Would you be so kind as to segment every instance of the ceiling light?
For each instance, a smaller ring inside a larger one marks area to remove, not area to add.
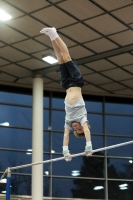
[[[7,179],[5,178],[3,179],[2,180],[1,178],[0,183],[7,183]]]
[[[80,175],[80,171],[78,170],[73,170],[71,174],[73,176],[79,176]]]
[[[100,190],[105,188],[102,186],[96,186],[92,189],[95,190]]]
[[[0,9],[0,20],[5,21],[10,20],[12,18],[11,15],[10,15],[4,11],[5,10]]]
[[[53,150],[51,150],[51,153],[55,153],[55,151]]]
[[[133,163],[133,160],[129,160],[129,163]]]
[[[126,187],[125,187],[118,188],[121,190],[125,190],[129,188]]]
[[[120,189],[122,187],[127,187],[129,185],[127,183],[119,185]]]
[[[128,189],[128,184],[126,183],[124,184],[119,185],[119,189],[121,190],[125,190]]]
[[[48,126],[48,130],[51,130],[53,128],[50,126]]]
[[[33,154],[32,153],[32,149],[27,149],[27,150],[26,154],[29,155]]]
[[[42,57],[42,61],[43,60],[48,63],[50,64],[54,64],[58,62],[57,59],[52,56],[49,55],[47,56]]]
[[[43,172],[47,175],[49,175],[49,171],[47,171]]]
[[[3,122],[5,123],[0,123],[0,125],[7,126],[9,126],[9,122]]]
[[[1,191],[1,193],[6,194],[6,191]]]

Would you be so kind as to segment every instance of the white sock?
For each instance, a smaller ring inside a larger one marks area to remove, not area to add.
[[[66,150],[68,150],[68,146],[63,146],[63,151]]]
[[[87,142],[86,141],[86,146],[91,146],[92,145],[91,141]]]
[[[54,27],[52,28],[43,28],[40,32],[45,34],[49,36],[51,40],[52,41],[56,39],[58,37],[59,37],[55,28]]]

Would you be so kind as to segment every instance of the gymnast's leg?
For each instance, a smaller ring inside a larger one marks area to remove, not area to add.
[[[60,68],[60,74],[61,80],[60,84],[61,84],[63,88],[67,89],[68,87],[69,79],[70,75],[68,70],[65,64],[66,60],[66,57],[69,61],[71,59],[69,55],[68,49],[67,48],[64,42],[60,39],[59,38],[59,37],[55,28],[43,28],[40,32],[45,34],[49,36],[51,40],[53,48],[59,64]]]
[[[77,65],[72,59],[70,55],[67,47],[63,40],[60,38],[55,28],[43,28],[40,32],[45,34],[49,36],[52,42],[55,53],[57,57],[59,64],[62,64],[64,62],[66,67],[69,72],[69,76],[71,77],[71,82],[70,87],[76,87],[76,86],[81,88],[84,84],[84,82],[80,71]],[[62,59],[58,59],[58,58],[62,57],[60,58]],[[58,45],[58,49],[57,47]]]

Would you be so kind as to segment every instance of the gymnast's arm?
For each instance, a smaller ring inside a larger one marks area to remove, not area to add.
[[[63,145],[64,146],[68,146],[69,142],[70,129],[65,128],[64,132]]]
[[[86,142],[87,142],[91,141],[91,137],[89,128],[88,127],[88,122],[85,122],[83,125],[84,135],[85,133]]]
[[[69,141],[70,129],[65,128],[64,132],[63,145],[63,153],[64,157],[67,162],[70,161],[71,161],[72,158],[68,148]]]
[[[86,156],[88,156],[92,155],[92,148],[91,137],[90,130],[88,126],[88,122],[86,122],[83,124],[83,128],[86,140],[85,152]]]

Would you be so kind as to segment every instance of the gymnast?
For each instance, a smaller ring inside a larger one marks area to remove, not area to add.
[[[90,127],[88,124],[87,116],[87,112],[85,107],[85,103],[83,99],[82,94],[81,88],[83,87],[84,83],[84,81],[81,73],[75,61],[71,59],[68,49],[66,45],[60,37],[57,32],[56,28],[52,27],[52,28],[47,27],[49,28],[43,28],[40,32],[40,33],[45,34],[50,37],[53,47],[55,53],[60,67],[61,85],[66,91],[66,95],[64,103],[65,103],[65,110],[66,112],[64,129],[63,148],[63,152],[62,152],[66,161],[71,161],[72,158],[68,147],[70,131],[73,129],[74,131],[74,135],[79,138],[84,137],[86,138],[85,155],[88,156],[92,155],[92,147],[90,131]]]

